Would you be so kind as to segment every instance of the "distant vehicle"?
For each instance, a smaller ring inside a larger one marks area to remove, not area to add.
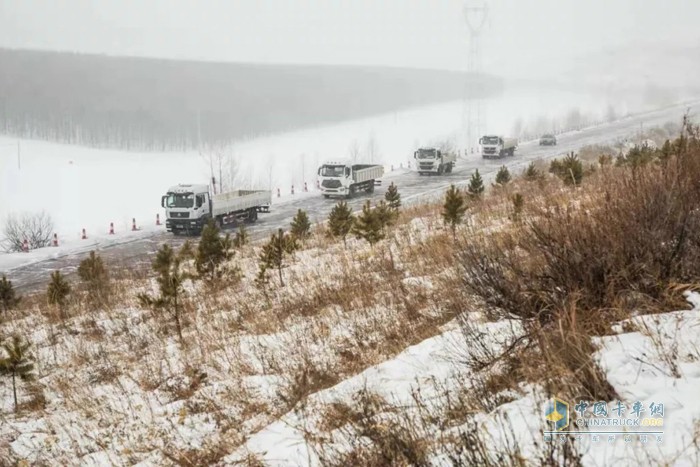
[[[420,148],[414,152],[414,157],[417,162],[417,170],[420,175],[427,174],[436,174],[451,173],[456,163],[456,154],[448,152],[445,152],[435,148]]]
[[[342,162],[335,162],[331,161],[324,164],[318,169],[318,173],[320,182],[320,189],[326,199],[332,196],[340,196],[348,198],[352,197],[359,191],[363,190],[369,193],[373,193],[375,184],[381,184],[380,178],[384,175],[384,166],[373,164],[354,164]]]
[[[501,158],[507,156],[514,156],[515,151],[517,148],[517,139],[513,138],[508,138],[496,135],[486,135],[479,139],[479,143],[482,148],[481,152],[483,158]]]
[[[210,219],[214,219],[217,225],[221,226],[239,221],[256,222],[259,212],[269,212],[271,201],[271,192],[262,190],[238,190],[212,195],[208,184],[179,184],[168,189],[166,195],[161,198],[161,205],[166,211],[166,230],[175,234],[181,233],[199,235],[204,227]]]
[[[557,144],[557,142],[556,137],[552,134],[545,134],[540,137],[539,144],[541,146],[547,145],[551,145],[553,146]]]

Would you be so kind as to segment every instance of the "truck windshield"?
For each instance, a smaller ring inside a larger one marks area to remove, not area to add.
[[[321,169],[321,176],[326,177],[343,177],[344,173],[345,166],[340,165],[336,166],[332,166],[324,165]]]
[[[436,152],[434,149],[426,150],[428,149],[423,149],[418,151],[418,158],[421,159],[432,159],[436,157]]]
[[[190,208],[194,206],[194,201],[195,197],[193,193],[168,193],[166,201],[166,208]]]
[[[482,140],[483,144],[494,145],[495,145],[499,144],[499,137],[495,136],[486,136],[482,138]]]

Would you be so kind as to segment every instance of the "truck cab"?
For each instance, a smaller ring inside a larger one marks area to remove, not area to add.
[[[212,200],[208,185],[180,184],[169,188],[161,200],[161,206],[165,209],[166,217],[166,230],[170,232],[179,233],[184,233],[199,232],[212,216]]]

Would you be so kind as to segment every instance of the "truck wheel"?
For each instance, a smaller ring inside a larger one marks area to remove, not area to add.
[[[355,187],[353,186],[349,187],[348,198],[351,198],[355,196]]]
[[[374,180],[372,180],[368,187],[366,191],[369,193],[374,193],[375,186],[374,185]]]
[[[452,173],[453,166],[450,162],[450,165],[449,163],[446,169],[446,173]]]
[[[326,194],[325,194],[322,196],[326,199],[329,199],[330,197],[330,195]]]
[[[443,174],[445,170],[443,165],[441,165],[443,164],[439,165],[437,173],[438,175],[442,175]]]
[[[253,208],[254,209],[249,209],[247,214],[246,221],[250,223],[252,223],[256,221],[258,216],[257,214],[257,210]]]

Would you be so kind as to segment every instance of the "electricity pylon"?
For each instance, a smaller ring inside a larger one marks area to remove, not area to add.
[[[467,74],[464,93],[463,108],[463,121],[462,125],[465,136],[464,147],[468,150],[474,147],[484,128],[483,92],[482,81],[483,83],[480,44],[480,36],[485,27],[488,14],[488,6],[485,1],[467,0],[464,3],[464,16],[469,34],[469,44],[467,66]]]

